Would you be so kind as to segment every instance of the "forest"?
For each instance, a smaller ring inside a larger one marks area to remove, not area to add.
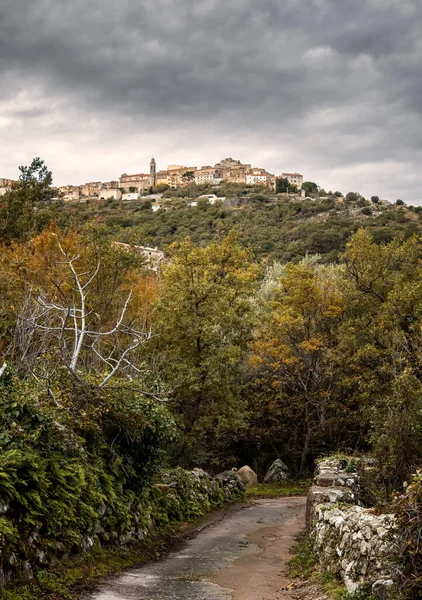
[[[248,463],[261,475],[275,458],[283,458],[296,478],[311,474],[316,458],[333,452],[370,453],[381,467],[383,489],[387,496],[400,489],[422,460],[422,242],[418,215],[398,208],[360,219],[334,207],[332,201],[272,204],[254,198],[241,210],[202,206],[154,215],[146,209],[120,216],[87,214],[89,207],[73,210],[51,203],[51,174],[40,160],[27,167],[22,167],[19,183],[0,200],[0,496],[27,515],[18,527],[27,530],[47,505],[51,517],[47,527],[81,526],[92,518],[92,507],[105,500],[114,504],[121,523],[127,518],[124,498],[143,490],[146,482],[163,466],[201,467],[213,473]],[[122,249],[115,240],[158,245],[167,251],[160,273],[152,270],[142,255]],[[1,533],[11,544],[19,532],[0,516]]]

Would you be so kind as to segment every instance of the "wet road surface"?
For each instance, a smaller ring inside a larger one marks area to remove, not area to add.
[[[286,573],[286,563],[289,559],[289,550],[296,536],[304,526],[306,499],[302,497],[255,500],[250,506],[229,514],[219,522],[209,526],[162,561],[131,569],[121,576],[104,582],[96,593],[90,595],[88,600],[279,600],[283,598],[282,590],[289,582]]]

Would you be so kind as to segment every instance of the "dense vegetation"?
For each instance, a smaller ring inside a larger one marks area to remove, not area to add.
[[[39,160],[23,171],[18,186],[0,200],[0,368],[0,415],[1,427],[0,496],[12,502],[16,513],[25,515],[19,527],[49,511],[48,527],[80,531],[93,517],[92,508],[104,501],[116,505],[116,529],[125,521],[129,497],[140,493],[160,465],[202,466],[215,471],[248,462],[261,473],[275,457],[282,457],[296,476],[309,472],[317,455],[339,449],[371,452],[379,461],[386,491],[400,488],[422,459],[422,243],[418,211],[399,206],[382,206],[351,192],[340,205],[335,198],[298,200],[227,188],[224,192],[238,195],[225,205],[187,207],[181,198],[170,200],[172,208],[152,213],[149,201],[138,207],[96,203],[65,207],[50,200],[51,175]],[[159,274],[150,270],[141,255],[121,249],[114,240],[166,247],[168,258]],[[1,519],[2,535],[10,541],[22,534],[6,519]]]
[[[314,199],[297,200],[281,196],[274,200],[265,195],[248,190],[248,195],[233,198],[224,204],[209,205],[206,201],[199,200],[198,207],[186,206],[185,201],[177,200],[170,201],[173,208],[151,212],[150,201],[145,200],[143,205],[89,202],[88,206],[65,208],[66,219],[73,224],[78,220],[94,220],[103,224],[111,235],[120,240],[167,249],[172,243],[183,241],[188,235],[195,244],[204,245],[218,237],[225,237],[231,230],[236,232],[240,244],[249,247],[258,260],[266,258],[283,262],[297,261],[309,254],[320,253],[324,262],[337,262],[354,232],[362,226],[371,231],[377,243],[391,241],[397,234],[404,233],[405,237],[420,230],[421,224],[418,214],[403,207],[376,205],[368,201],[348,202],[341,203],[331,198],[322,200]],[[364,212],[365,206],[369,213]]]

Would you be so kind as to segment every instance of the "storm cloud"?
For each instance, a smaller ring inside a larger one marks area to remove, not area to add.
[[[124,0],[0,0],[0,176],[16,176],[17,165],[30,161],[33,155],[41,155],[53,170],[57,184],[116,178],[123,172],[145,170],[153,154],[160,169],[171,163],[208,165],[230,155],[277,173],[295,169],[329,189],[353,190],[416,203],[422,199],[420,192],[422,64],[422,4],[417,0]]]

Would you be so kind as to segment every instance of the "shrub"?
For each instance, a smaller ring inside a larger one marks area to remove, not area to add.
[[[94,530],[102,506],[107,508],[105,525],[120,534],[128,530],[131,524],[131,505],[136,495],[140,495],[158,467],[160,460],[160,449],[172,436],[172,421],[164,407],[133,393],[94,393],[86,386],[75,389],[69,384],[64,401],[67,407],[62,409],[50,405],[32,390],[29,384],[10,376],[0,379],[0,494],[2,515],[0,519],[0,547],[2,555],[14,553],[23,561],[33,552],[30,539],[39,535],[45,549],[53,548],[57,540],[66,547],[66,551],[79,548],[83,536],[87,531]]]
[[[396,497],[395,502],[395,506],[398,522],[398,530],[400,533],[400,540],[404,564],[403,597],[412,598],[420,598],[422,593],[422,471],[418,470],[412,478],[410,484],[406,486],[404,493]]]

